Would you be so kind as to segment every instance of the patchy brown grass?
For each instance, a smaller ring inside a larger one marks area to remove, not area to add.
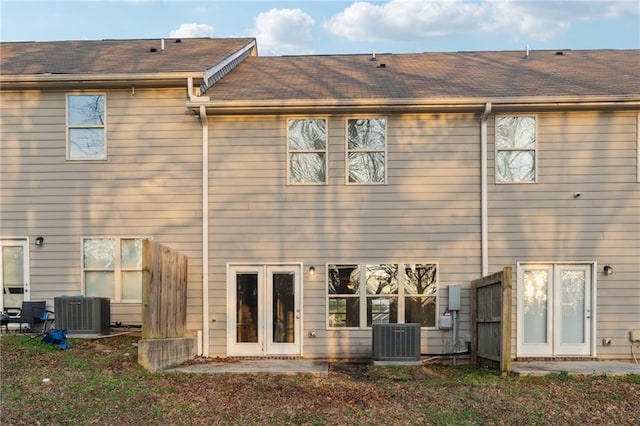
[[[108,424],[113,425],[210,425],[218,424],[263,425],[267,424],[344,425],[434,424],[439,425],[479,424],[556,425],[640,425],[640,376],[632,375],[623,377],[550,375],[541,377],[501,377],[491,373],[466,367],[375,367],[363,364],[331,364],[328,377],[230,374],[147,373],[137,363],[136,335],[129,335],[99,340],[72,340],[73,347],[65,351],[22,336],[3,336],[0,340],[1,370],[0,403],[0,425]]]

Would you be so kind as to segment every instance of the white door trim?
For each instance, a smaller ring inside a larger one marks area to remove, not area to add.
[[[23,246],[23,252],[23,299],[25,301],[29,301],[31,292],[30,285],[30,266],[29,237],[13,237],[11,238],[0,238],[0,306],[3,311],[5,307],[4,292],[4,269],[3,271],[4,264],[2,256],[3,256],[3,247],[8,246]]]
[[[227,356],[255,356],[286,355],[303,356],[302,332],[303,326],[303,311],[302,307],[303,295],[303,263],[227,263],[227,271],[226,330]],[[273,312],[272,302],[273,282],[272,276],[273,272],[293,272],[295,276],[294,287],[295,326],[294,331],[294,344],[270,343],[273,338],[272,316]],[[236,277],[238,273],[257,274],[257,294],[258,318],[253,319],[258,322],[257,331],[257,341],[249,343],[237,343],[238,334],[236,321],[237,317],[236,306],[237,294]]]
[[[596,356],[596,311],[597,263],[593,261],[578,261],[574,262],[517,262],[517,293],[516,357],[529,357]],[[561,321],[559,317],[561,310],[561,298],[559,280],[561,269],[573,268],[586,270],[587,285],[585,289],[585,343],[578,345],[562,345],[560,341],[561,337]],[[537,269],[548,271],[547,306],[547,343],[524,344],[524,287],[523,278],[525,270]]]
[[[561,356],[589,356],[591,353],[591,332],[594,326],[591,322],[592,288],[592,281],[593,269],[590,265],[580,264],[562,263],[555,265],[554,272],[554,299],[555,303],[554,318],[554,355]],[[583,300],[584,304],[580,313],[580,320],[584,321],[583,339],[583,343],[563,343],[563,320],[561,315],[563,310],[562,297],[562,272],[567,270],[572,271],[580,271],[584,272],[585,282],[585,287],[583,291]]]

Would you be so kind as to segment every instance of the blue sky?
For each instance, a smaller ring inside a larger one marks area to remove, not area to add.
[[[50,1],[0,0],[1,38],[2,42],[21,41],[112,39],[179,37],[257,37],[259,55],[368,53],[479,50],[524,50],[527,45],[532,49],[640,49],[640,0],[589,1],[455,0],[327,1],[171,1],[149,0],[111,1]]]

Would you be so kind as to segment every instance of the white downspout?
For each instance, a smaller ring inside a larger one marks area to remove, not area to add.
[[[492,106],[491,102],[486,102],[484,111],[481,118],[481,204],[481,250],[482,276],[488,276],[488,230],[488,182],[487,165],[488,159],[487,148],[488,144],[487,137],[487,124],[488,118],[491,113]]]
[[[209,151],[208,147],[209,141],[209,128],[208,119],[205,106],[200,105],[200,119],[202,126],[202,273],[203,277],[202,286],[202,296],[203,300],[202,311],[202,357],[208,357],[209,353],[209,281],[209,259],[208,255],[209,247],[209,239],[208,232],[209,228],[208,213],[208,178],[208,172],[209,164],[208,157]]]

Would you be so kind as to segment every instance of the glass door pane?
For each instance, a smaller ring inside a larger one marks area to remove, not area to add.
[[[258,343],[259,316],[258,283],[258,273],[237,273],[236,278],[236,343]]]
[[[577,270],[561,270],[561,311],[560,315],[562,324],[561,328],[562,330],[561,343],[584,343],[585,339],[585,286],[586,280],[585,275],[585,271]]]
[[[549,272],[547,269],[535,270],[531,269],[524,272],[523,281],[523,342],[526,344],[545,344],[549,342],[548,335],[548,308]]]
[[[273,287],[272,304],[273,313],[272,323],[273,331],[272,341],[275,343],[295,343],[295,278],[294,273],[273,273]]]
[[[3,309],[10,308],[20,308],[25,297],[25,291],[28,285],[26,278],[25,249],[26,251],[26,242],[19,241],[15,242],[2,243],[2,265]]]

